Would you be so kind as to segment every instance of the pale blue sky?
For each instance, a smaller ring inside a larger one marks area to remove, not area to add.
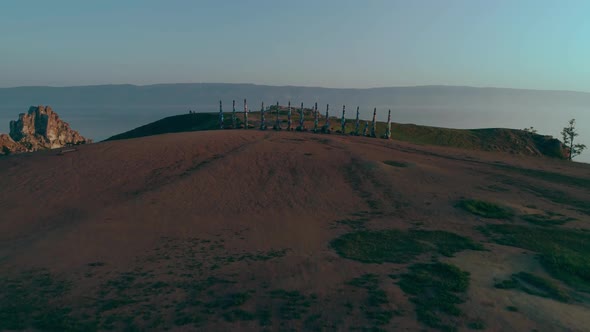
[[[590,91],[590,1],[478,0],[451,1],[331,0],[167,1],[138,0],[62,1],[3,0],[0,6],[0,87],[28,85],[80,85],[114,83],[147,84],[181,82],[216,82],[363,88],[367,87],[437,84]]]

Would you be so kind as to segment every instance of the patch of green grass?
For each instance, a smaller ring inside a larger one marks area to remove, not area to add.
[[[93,267],[101,267],[105,265],[105,263],[103,262],[97,261],[99,262],[94,262],[88,263],[88,266]]]
[[[511,312],[517,312],[520,310],[515,306],[507,306],[506,309],[507,310]]]
[[[351,213],[351,216],[358,217],[365,217],[370,214],[370,211],[359,211]]]
[[[406,168],[410,166],[410,164],[406,162],[403,162],[391,160],[387,160],[382,162],[390,166],[402,168]]]
[[[250,293],[244,292],[237,293],[232,293],[222,296],[218,296],[214,301],[210,302],[205,305],[208,308],[216,308],[227,309],[233,307],[240,306],[247,302],[251,297]]]
[[[481,319],[476,319],[476,320],[469,322],[467,326],[469,329],[476,330],[484,330],[486,327],[485,321],[484,321]]]
[[[456,330],[459,324],[458,320],[451,318],[461,316],[461,311],[457,305],[465,301],[463,295],[467,290],[469,286],[469,274],[452,265],[438,262],[430,264],[417,264],[410,266],[408,273],[402,275],[399,285],[404,292],[412,297],[410,299],[415,305],[418,320],[429,327],[440,329],[444,331],[452,331]]]
[[[280,250],[271,250],[267,252],[248,253],[236,256],[235,257],[231,256],[232,261],[240,261],[244,260],[257,261],[266,261],[271,259],[284,257],[288,251],[288,249],[284,249]]]
[[[383,207],[382,202],[377,200],[371,199],[367,200],[367,202],[370,209],[375,210],[379,210]]]
[[[347,282],[347,284],[353,286],[361,288],[365,288],[369,289],[377,287],[379,283],[379,276],[375,274],[365,274],[361,276],[351,280],[352,281]]]
[[[511,279],[500,282],[495,285],[496,288],[505,289],[517,289],[529,294],[557,300],[563,302],[567,302],[571,299],[568,294],[556,284],[550,280],[541,277],[527,272],[521,272],[512,275]]]
[[[520,216],[521,219],[530,223],[541,226],[549,226],[562,225],[568,222],[576,220],[574,218],[566,217],[562,215],[558,215],[552,214],[554,215],[533,214],[524,215]]]
[[[389,304],[387,293],[379,287],[380,283],[379,277],[374,274],[365,274],[348,282],[349,285],[365,289],[367,293],[366,302],[361,307],[366,317],[373,325],[378,326],[389,324],[395,313],[387,307],[382,306]]]
[[[46,270],[31,270],[12,277],[0,277],[0,331],[7,330],[19,330],[34,329],[48,331],[91,331],[96,330],[96,322],[92,320],[85,320],[73,315],[70,308],[61,304],[62,299],[69,291],[71,286],[69,282],[57,279]]]
[[[550,280],[541,277],[527,272],[521,272],[514,275],[521,283],[526,288],[527,292],[535,295],[539,295],[544,297],[548,297],[559,301],[566,302],[569,300],[569,296],[556,284]]]
[[[590,292],[590,232],[580,230],[556,228],[534,227],[515,225],[489,225],[480,228],[491,237],[497,243],[531,250],[539,253],[539,258],[542,265],[553,277],[564,282],[579,291]]]
[[[256,314],[258,318],[258,322],[260,326],[267,326],[271,325],[272,317],[272,312],[268,309],[259,309]]]
[[[500,282],[495,283],[494,286],[495,288],[502,289],[515,289],[519,287],[519,283],[516,280],[512,279],[508,279]]]
[[[309,331],[323,331],[326,329],[323,327],[323,323],[324,323],[321,319],[321,314],[317,313],[319,314],[314,314],[310,315],[305,319],[304,324],[304,330]]]
[[[428,243],[430,246],[434,246],[437,249],[433,251],[447,257],[451,257],[456,253],[465,250],[484,250],[482,245],[473,241],[472,239],[458,235],[457,234],[444,231],[411,230],[409,232],[410,236],[413,236],[419,241]]]
[[[120,296],[115,298],[99,301],[97,303],[98,310],[101,312],[112,310],[132,304],[137,303],[138,301],[128,297],[124,296]]]
[[[496,204],[480,200],[476,200],[466,199],[467,200],[462,200],[456,203],[456,207],[460,208],[466,211],[484,218],[503,219],[507,219],[513,216],[513,212],[509,209],[505,207],[500,206]]]
[[[343,225],[349,227],[353,230],[358,230],[365,229],[365,223],[370,219],[366,218],[357,218],[355,219],[347,219],[339,220],[335,222],[336,224]]]
[[[195,313],[194,313],[179,312],[175,314],[174,323],[177,326],[193,325],[197,325],[197,326],[205,322],[206,320],[201,314]]]
[[[250,321],[256,319],[256,315],[252,313],[245,311],[241,309],[234,309],[234,310],[227,312],[224,313],[223,316],[224,319],[229,322],[242,321]]]
[[[482,189],[493,192],[508,192],[511,190],[507,188],[497,185],[489,185],[489,186],[481,188]]]
[[[307,313],[311,304],[314,300],[306,296],[297,290],[293,291],[288,291],[280,289],[278,290],[274,290],[270,292],[271,298],[281,300],[282,303],[278,306],[279,310],[279,318],[286,320],[290,320],[301,319],[303,315]]]
[[[359,231],[343,235],[331,242],[331,246],[343,257],[367,263],[382,263],[386,262],[397,263],[406,263],[411,261],[418,255],[431,252],[435,252],[445,256],[451,256],[457,252],[468,249],[475,250],[483,250],[482,246],[465,237],[452,233],[441,231],[412,230],[408,231],[392,230],[383,230],[379,231]]]

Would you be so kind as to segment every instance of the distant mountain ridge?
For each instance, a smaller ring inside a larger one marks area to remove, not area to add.
[[[27,87],[0,88],[0,105],[19,105],[25,102],[31,103],[30,99],[36,98],[49,99],[53,104],[57,102],[78,103],[104,103],[121,105],[130,104],[136,105],[147,104],[179,104],[192,103],[207,98],[213,106],[216,100],[223,99],[240,101],[245,98],[257,103],[263,100],[267,102],[288,100],[307,103],[329,101],[364,107],[378,106],[383,104],[400,105],[416,105],[416,97],[425,101],[438,102],[442,105],[457,103],[457,97],[480,104],[484,100],[500,102],[509,97],[512,104],[523,100],[533,98],[539,101],[555,101],[556,97],[562,98],[566,97],[573,103],[587,106],[590,101],[590,92],[547,90],[533,90],[502,88],[490,88],[459,86],[439,86],[433,85],[425,86],[358,88],[336,88],[289,86],[276,86],[249,84],[217,83],[177,83],[172,84],[136,85],[127,84],[113,85],[101,85],[58,87],[35,86]]]

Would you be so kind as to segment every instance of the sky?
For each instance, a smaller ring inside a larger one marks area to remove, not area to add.
[[[59,0],[3,0],[0,12],[0,87],[40,85],[61,86],[128,83],[139,84],[198,82],[244,83],[351,88],[427,85],[451,85],[558,90],[590,91],[590,1],[498,0],[409,0],[405,1],[383,0],[265,0],[205,1],[103,0],[99,1]]]

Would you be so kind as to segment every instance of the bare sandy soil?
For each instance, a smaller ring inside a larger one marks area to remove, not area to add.
[[[429,328],[417,320],[414,304],[389,275],[406,273],[408,264],[369,264],[341,257],[329,244],[337,237],[356,230],[354,225],[343,222],[364,214],[362,229],[407,229],[446,230],[481,242],[487,251],[463,251],[452,257],[437,257],[470,273],[470,285],[463,304],[459,330],[469,330],[469,322],[483,321],[478,328],[493,331],[549,331],[556,330],[589,331],[590,305],[586,300],[564,303],[514,290],[497,290],[493,283],[522,270],[548,276],[531,251],[493,243],[475,227],[490,223],[524,224],[518,218],[507,221],[480,218],[454,206],[460,198],[480,199],[511,207],[519,215],[551,210],[577,220],[558,227],[588,229],[589,216],[567,204],[560,204],[506,181],[510,180],[562,192],[580,201],[590,201],[589,188],[528,175],[505,165],[563,174],[580,179],[590,179],[590,165],[553,160],[425,146],[369,138],[289,132],[230,130],[171,134],[81,146],[74,152],[58,155],[56,150],[0,158],[0,266],[2,277],[20,279],[25,271],[45,271],[54,282],[65,281],[67,290],[49,298],[47,305],[70,308],[72,317],[93,321],[92,329],[189,330],[346,330],[376,327],[386,330],[420,331]],[[392,318],[378,324],[366,311],[366,290],[350,285],[350,281],[368,273],[377,275],[387,300],[379,308],[394,313]],[[436,257],[422,254],[415,262],[429,262]],[[390,166],[383,161],[403,162],[403,167]],[[30,292],[42,291],[42,285],[32,285]],[[517,311],[506,310],[507,305],[517,307]]]

